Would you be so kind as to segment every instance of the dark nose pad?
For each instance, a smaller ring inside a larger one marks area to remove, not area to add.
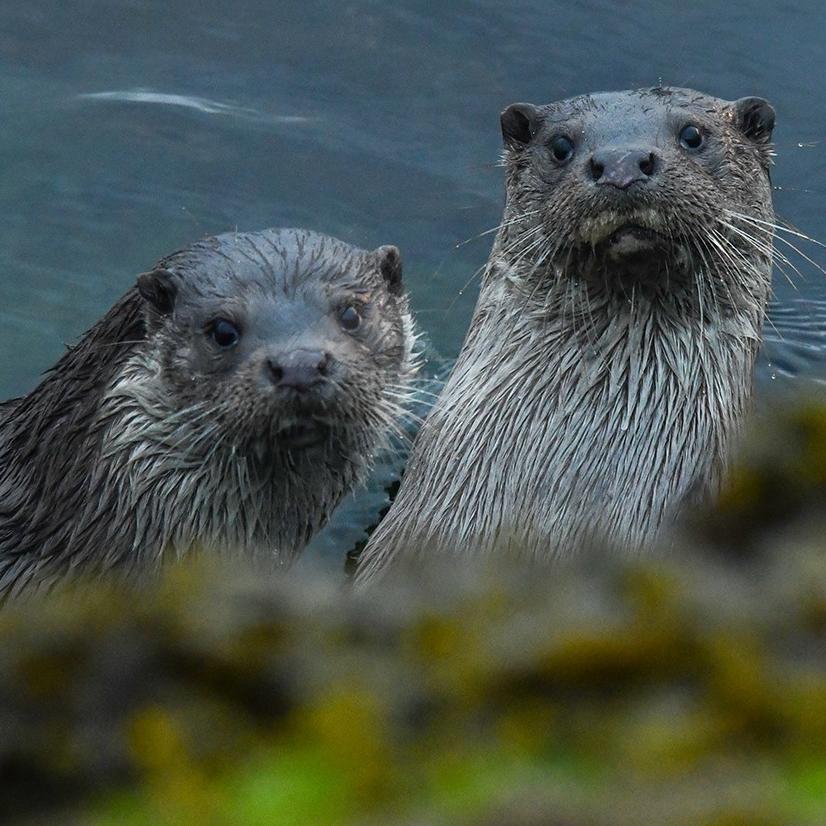
[[[611,185],[624,190],[637,182],[646,182],[657,173],[658,161],[656,154],[646,150],[629,149],[623,150],[610,149],[597,151],[593,154],[589,164],[589,170],[594,183],[601,185]]]
[[[305,391],[319,383],[327,376],[332,359],[329,353],[319,351],[298,349],[267,359],[267,367],[271,381],[278,388],[290,388],[300,391]]]

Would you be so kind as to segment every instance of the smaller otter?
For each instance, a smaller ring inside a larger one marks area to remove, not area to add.
[[[156,570],[164,559],[197,550],[248,554],[283,565],[293,559],[325,521],[341,498],[365,477],[373,455],[392,427],[415,367],[413,325],[402,285],[400,255],[393,245],[368,252],[310,231],[272,229],[256,233],[234,233],[208,238],[166,258],[138,281],[27,396],[0,404],[0,597],[49,586],[73,572],[93,576],[112,569],[130,575]]]
[[[547,105],[513,104],[501,114],[508,198],[467,338],[452,374],[417,439],[395,504],[371,537],[356,578],[366,583],[402,556],[419,559],[440,549],[450,553],[485,554],[504,547],[539,558],[570,554],[591,541],[634,550],[653,542],[685,504],[715,494],[751,397],[753,369],[771,288],[773,215],[769,174],[774,111],[766,101],[752,97],[730,102],[685,89],[657,88],[584,96]]]

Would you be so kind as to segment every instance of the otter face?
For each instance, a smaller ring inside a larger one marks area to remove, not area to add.
[[[241,454],[269,462],[278,452],[326,454],[329,463],[363,454],[366,461],[399,412],[397,401],[412,370],[412,327],[401,281],[399,250],[389,245],[368,253],[331,238],[303,231],[270,230],[259,233],[221,235],[201,242],[162,261],[156,269],[138,278],[138,289],[146,303],[147,335],[154,343],[167,396],[190,422],[203,409],[204,441],[221,440]]]
[[[680,274],[693,277],[698,270],[708,269],[707,263],[765,257],[770,244],[771,198],[769,171],[774,111],[767,102],[756,97],[727,102],[688,90],[663,88],[580,97],[544,106],[520,103],[508,107],[500,117],[506,152],[508,200],[502,239],[510,258],[536,267],[594,277],[625,288],[630,283],[663,284],[667,273],[671,290]]]

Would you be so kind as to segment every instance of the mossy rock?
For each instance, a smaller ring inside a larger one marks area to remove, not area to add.
[[[588,554],[571,563],[528,568],[501,561],[469,570],[438,564],[419,576],[354,595],[341,581],[303,571],[269,580],[236,566],[231,570],[199,562],[175,567],[157,584],[132,589],[96,582],[6,607],[0,615],[0,821],[135,824],[574,824],[818,824],[826,821],[826,539],[817,526],[826,476],[826,429],[817,407],[775,419],[780,456],[766,442],[748,454],[729,491],[677,550],[633,561]],[[794,503],[755,527],[779,489]]]

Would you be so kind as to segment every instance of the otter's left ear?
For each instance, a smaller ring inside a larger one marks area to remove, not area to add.
[[[747,97],[735,101],[732,105],[737,127],[749,138],[757,143],[764,144],[770,142],[775,122],[775,110],[766,100],[758,97]]]
[[[137,279],[137,288],[141,296],[161,315],[167,315],[173,311],[177,290],[173,273],[163,268],[159,268],[152,271],[139,275]]]
[[[389,291],[393,294],[397,295],[402,292],[402,266],[400,252],[397,247],[390,245],[384,245],[373,251],[372,255],[380,272],[386,283]]]

